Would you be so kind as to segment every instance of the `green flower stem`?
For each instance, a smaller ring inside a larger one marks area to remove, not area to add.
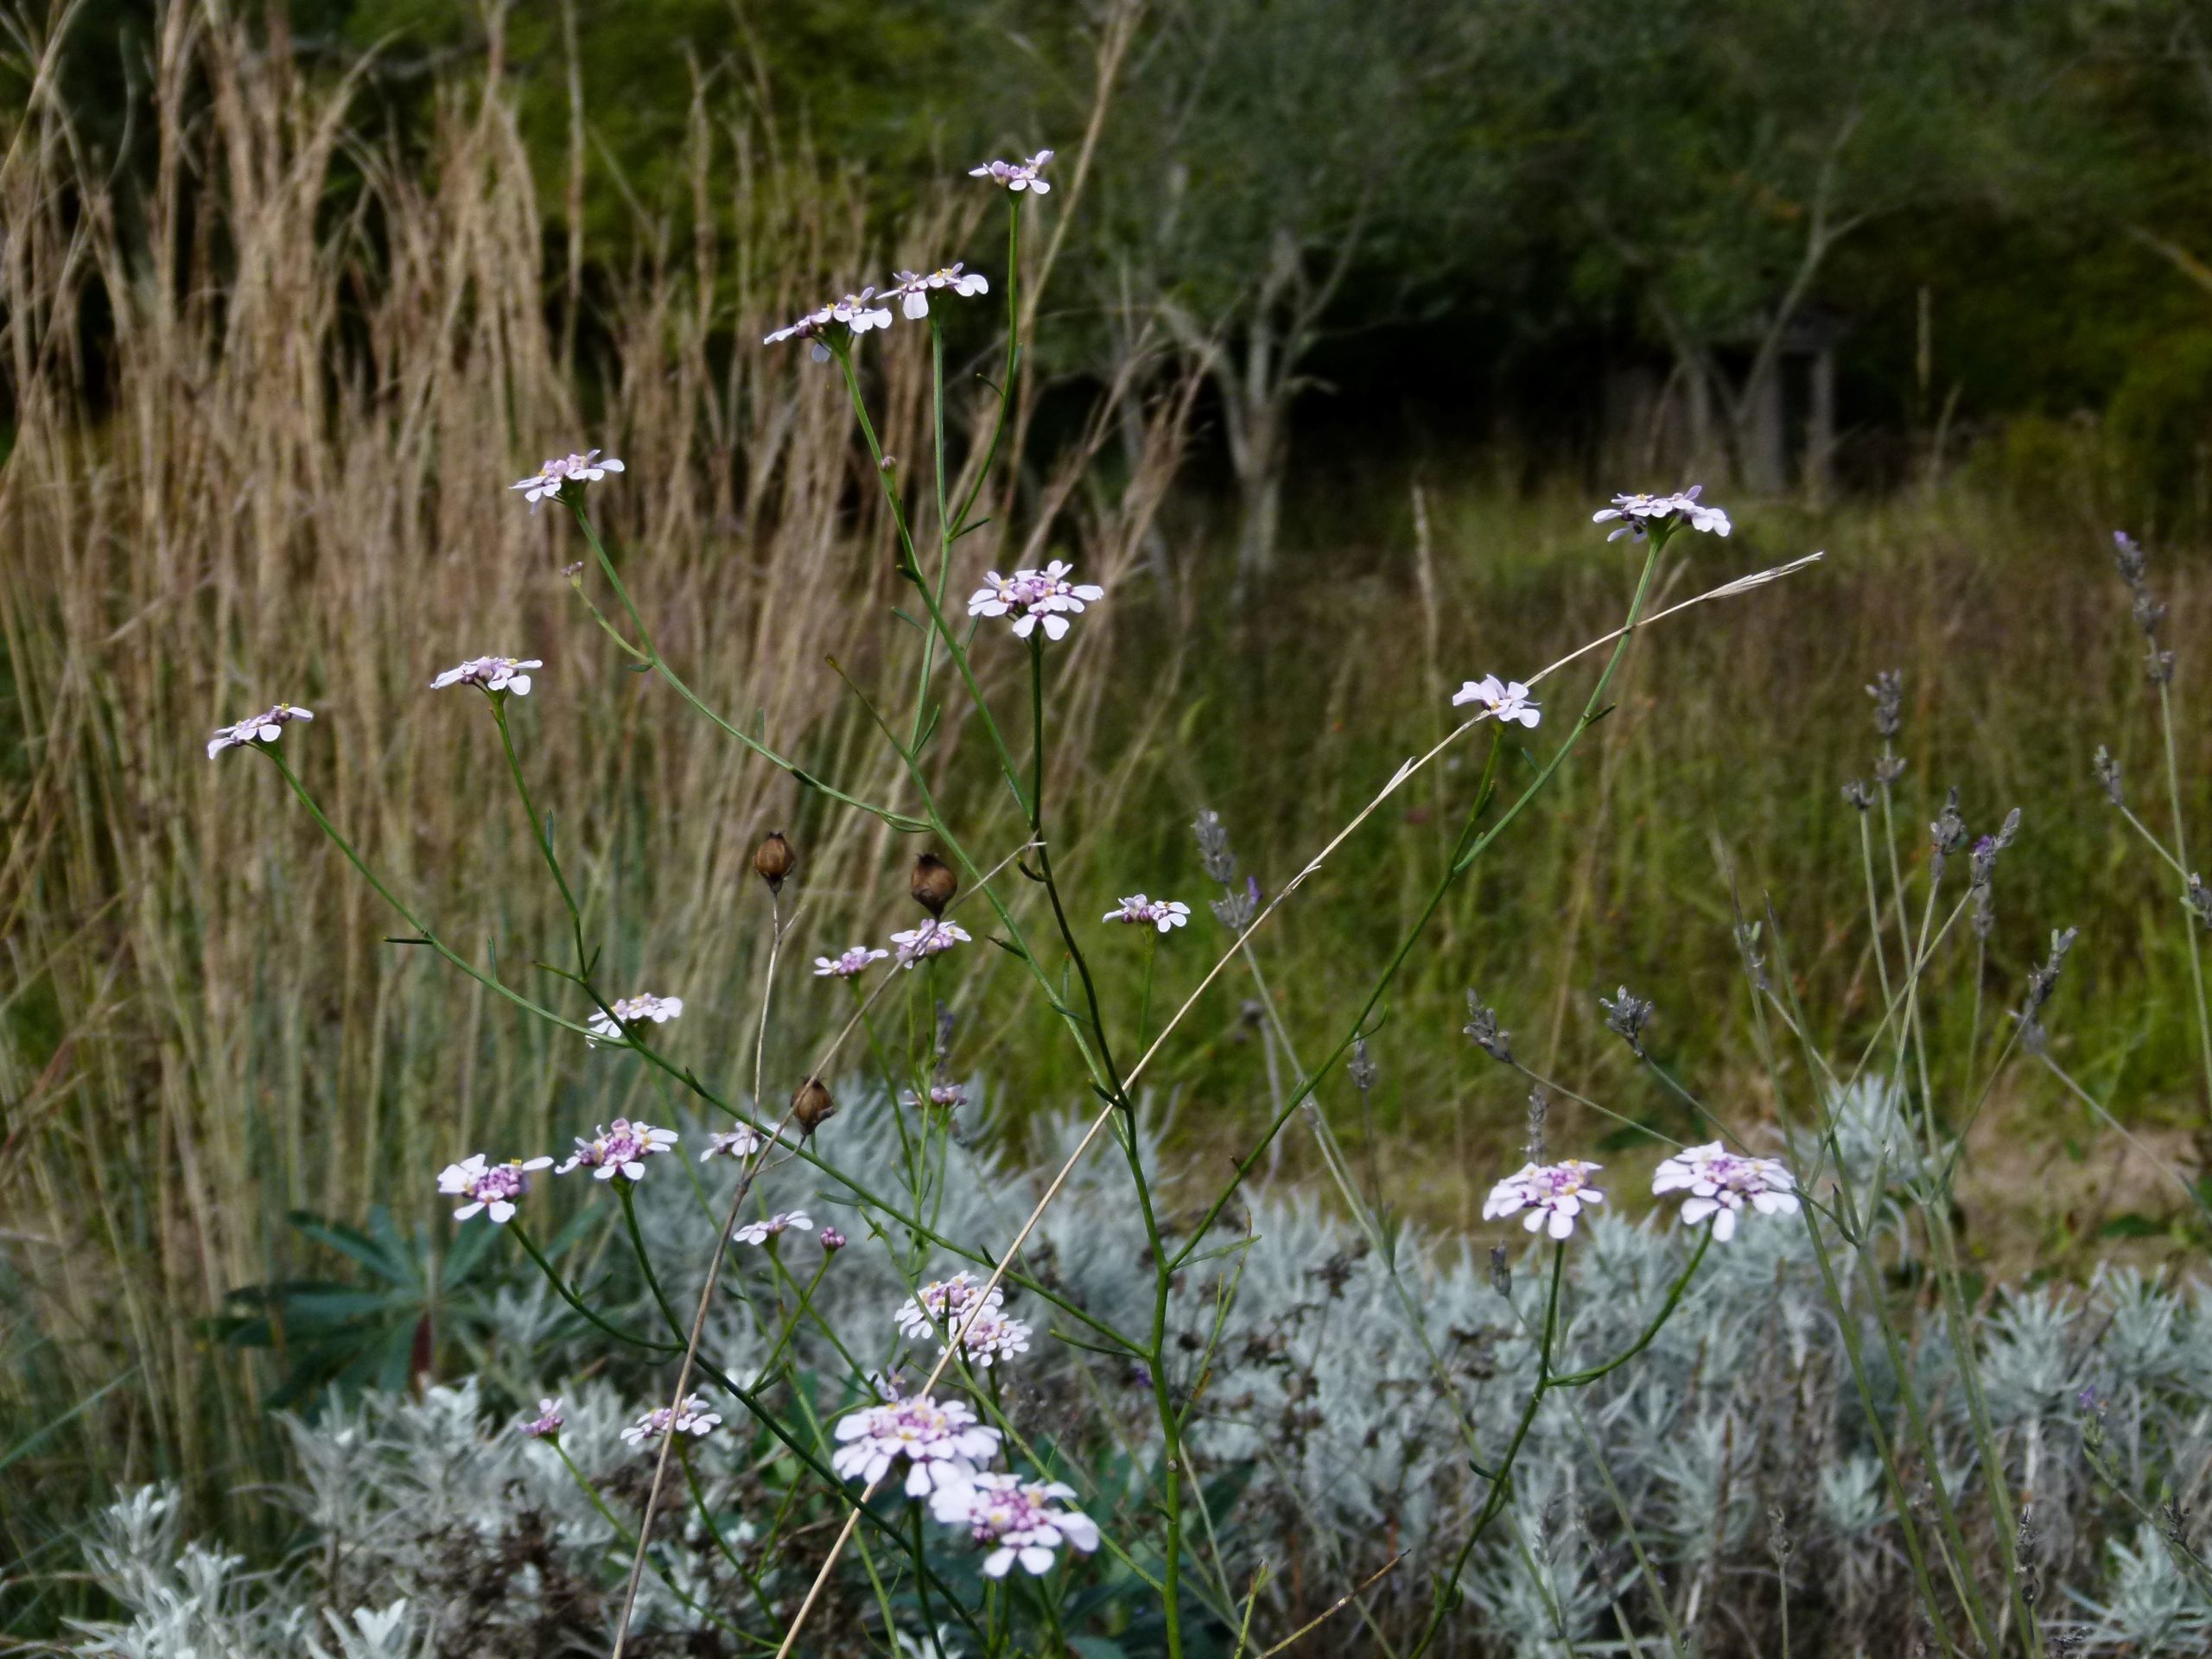
[[[635,1216],[633,1195],[630,1182],[619,1177],[609,1184],[614,1186],[622,1208],[626,1228],[652,1297],[672,1330],[683,1334],[683,1325],[659,1285]]]
[[[2170,683],[2161,680],[2158,690],[2167,785],[2173,822],[2174,865],[2183,874],[2182,893],[2185,902],[2188,892],[2188,858]],[[2183,944],[2190,974],[2196,1019],[2201,1064],[2208,1091],[2212,1091],[2212,1005],[2209,1005],[2203,969],[2196,937],[2197,925],[2184,901],[2183,914]]]
[[[275,764],[289,786],[321,830],[378,895],[404,919],[423,942],[459,970],[520,1007],[563,1028],[585,1036],[592,1035],[590,1029],[540,1005],[454,952],[375,875],[347,839],[334,826],[273,745],[255,746]]]
[[[957,512],[952,515],[950,538],[956,540],[972,528],[966,518],[989,476],[1004,432],[1020,358],[1019,327],[1019,251],[1022,196],[1010,194],[1006,289],[1007,299],[1007,355],[1003,383],[999,391],[998,408],[982,463]],[[943,452],[940,425],[940,456]]]
[[[613,1325],[582,1301],[537,1248],[518,1217],[511,1219],[506,1228],[547,1279],[561,1299],[596,1328],[627,1344],[655,1352],[680,1352],[680,1344],[673,1345],[638,1338]]]
[[[1614,1358],[1600,1365],[1553,1378],[1547,1386],[1556,1388],[1584,1387],[1608,1375],[1643,1352],[1658,1335],[1675,1311],[1703,1261],[1714,1236],[1711,1225],[1702,1228],[1700,1240],[1683,1271],[1674,1282],[1659,1311],[1637,1340]]]
[[[699,698],[673,671],[652,641],[652,636],[582,505],[580,495],[570,497],[563,495],[595,556],[600,568],[617,594],[637,631],[642,647],[635,652],[661,675],[669,685],[717,728],[794,779],[799,784],[841,804],[875,817],[899,833],[913,833],[925,827],[906,816],[857,798],[838,789],[728,721]]]
[[[506,694],[486,692],[490,702],[511,774],[535,842],[560,893],[570,918],[579,976],[590,970],[589,958],[583,940],[580,907],[556,856],[544,823],[534,804],[514,747],[505,708]]]
[[[715,1519],[686,1446],[678,1444],[677,1455],[693,1503],[717,1550],[747,1585],[765,1619],[766,1628],[773,1628],[777,1619],[773,1605],[766,1596],[758,1579],[726,1538]],[[677,1433],[671,1426],[670,1434]]]

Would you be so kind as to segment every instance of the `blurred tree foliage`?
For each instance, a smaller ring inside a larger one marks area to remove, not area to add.
[[[1878,479],[1946,412],[1965,431],[2022,414],[2115,416],[2098,429],[2161,500],[2197,493],[2212,411],[2212,15],[2199,0],[1147,0],[1105,123],[1091,199],[1071,227],[1039,359],[1063,374],[1095,372],[1150,341],[1204,368],[1213,425],[1244,506],[1248,565],[1264,566],[1295,436],[1332,380],[1386,453],[1402,436],[1408,354],[1452,364],[1452,385],[1417,385],[1430,410],[1510,381],[1539,391],[1638,357],[1703,383],[1735,439],[1789,321],[1810,307],[1847,327],[1841,415]],[[1054,146],[1066,165],[1090,112],[1096,43],[1118,0],[271,0],[271,42],[333,75],[372,52],[359,118],[366,129],[419,130],[440,85],[495,71],[512,87],[541,171],[541,199],[564,241],[575,93],[584,109],[584,218],[589,258],[609,264],[682,243],[690,198],[684,136],[696,109],[768,162],[853,180],[894,210],[988,155]],[[71,11],[64,94],[124,185],[146,162],[143,66],[161,10],[151,0],[87,0]],[[21,52],[0,69],[0,97],[20,99]]]

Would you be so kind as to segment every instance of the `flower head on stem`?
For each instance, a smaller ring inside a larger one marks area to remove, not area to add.
[[[971,937],[956,923],[933,919],[917,929],[897,931],[890,936],[892,944],[897,948],[897,966],[910,969],[920,961],[948,951],[961,943],[971,942]]]
[[[550,1166],[553,1160],[549,1155],[526,1160],[512,1160],[488,1166],[484,1154],[477,1154],[448,1166],[438,1177],[438,1189],[442,1195],[464,1197],[466,1203],[454,1212],[454,1220],[466,1220],[482,1211],[495,1224],[505,1224],[517,1212],[515,1199],[530,1191],[528,1173]]]
[[[892,954],[887,950],[855,944],[835,957],[817,957],[813,972],[816,976],[833,976],[843,979],[851,979],[861,974],[876,961],[887,959]]]
[[[461,664],[438,675],[431,683],[431,689],[445,689],[458,684],[477,685],[487,692],[511,692],[520,696],[529,695],[532,682],[530,671],[543,667],[539,659],[518,659],[504,657],[481,657]]]
[[[1800,1205],[1790,1170],[1778,1160],[1732,1154],[1717,1141],[1681,1150],[1659,1165],[1652,1186],[1655,1197],[1676,1191],[1688,1193],[1680,1212],[1685,1224],[1694,1225],[1712,1217],[1713,1239],[1725,1243],[1733,1236],[1738,1216],[1747,1203],[1759,1214],[1797,1213]]]
[[[711,1410],[696,1394],[687,1394],[675,1408],[661,1407],[645,1412],[621,1431],[622,1440],[634,1447],[654,1444],[672,1432],[698,1438],[707,1435],[723,1421],[720,1414]]]
[[[1663,496],[1638,493],[1617,495],[1610,506],[1593,514],[1593,522],[1621,521],[1607,537],[1610,542],[1625,537],[1639,541],[1645,539],[1655,527],[1669,531],[1683,524],[1695,531],[1727,537],[1732,527],[1725,511],[1699,501],[1702,486],[1694,486],[1684,491]]]
[[[546,1397],[539,1400],[537,1416],[518,1425],[522,1433],[534,1439],[552,1439],[556,1437],[565,1425],[565,1418],[561,1403],[556,1398]]]
[[[312,721],[315,716],[307,709],[280,702],[264,712],[231,726],[217,728],[207,746],[207,754],[211,760],[228,747],[249,745],[255,741],[273,745],[281,735],[283,725],[295,721]]]
[[[679,1141],[677,1132],[619,1117],[610,1126],[599,1128],[594,1139],[575,1138],[575,1151],[556,1169],[556,1173],[566,1173],[580,1167],[592,1167],[595,1179],[603,1181],[620,1176],[633,1183],[642,1179],[647,1159],[668,1151]]]
[[[812,1229],[813,1222],[804,1211],[776,1213],[765,1220],[756,1221],[736,1228],[731,1236],[735,1242],[760,1245],[789,1230],[804,1230]]]
[[[538,472],[512,485],[511,490],[524,492],[533,512],[543,500],[561,499],[565,486],[571,482],[580,485],[597,481],[607,474],[625,472],[625,462],[612,457],[601,458],[601,450],[594,448],[583,453],[546,461]]]
[[[1191,913],[1190,907],[1181,901],[1155,900],[1141,893],[1121,899],[1117,908],[1104,913],[1103,920],[1135,925],[1153,925],[1162,934],[1187,925]]]
[[[929,297],[931,292],[946,291],[964,297],[988,294],[988,282],[982,273],[963,271],[963,262],[956,262],[950,266],[926,273],[901,270],[896,274],[893,284],[880,296],[886,301],[898,300],[905,317],[917,321],[929,315]]]
[[[601,1041],[620,1041],[625,1039],[626,1027],[643,1022],[663,1024],[683,1014],[683,1001],[677,997],[662,997],[650,994],[642,994],[614,1001],[610,1011],[603,1008],[593,1014],[588,1022],[594,1034],[586,1040],[594,1046]]]
[[[1518,681],[1501,682],[1494,674],[1476,681],[1466,681],[1452,698],[1452,707],[1479,704],[1498,721],[1516,722],[1532,729],[1541,721],[1541,706],[1530,698],[1530,688]]]
[[[995,1313],[1003,1304],[1003,1291],[995,1286],[985,1295],[982,1285],[970,1272],[962,1271],[944,1281],[930,1282],[899,1306],[893,1317],[903,1334],[916,1338],[963,1319],[978,1309]]]
[[[1028,191],[1039,195],[1048,194],[1052,187],[1039,176],[1042,170],[1053,158],[1054,151],[1046,148],[1020,163],[1010,163],[1001,160],[995,160],[969,169],[969,176],[988,179],[1015,193]]]
[[[1524,1228],[1530,1232],[1543,1230],[1554,1240],[1564,1240],[1573,1233],[1576,1218],[1587,1205],[1603,1201],[1605,1194],[1589,1183],[1592,1174],[1603,1166],[1571,1158],[1552,1165],[1527,1164],[1515,1174],[1497,1182],[1482,1211],[1484,1219],[1502,1218],[1527,1210]]]
[[[1025,1483],[1013,1474],[984,1473],[963,1486],[942,1486],[931,1497],[931,1514],[941,1522],[966,1528],[976,1543],[992,1547],[981,1569],[988,1578],[1002,1578],[1017,1561],[1032,1576],[1040,1576],[1053,1567],[1056,1550],[1062,1545],[1085,1554],[1096,1550],[1101,1539],[1096,1524],[1082,1512],[1063,1506],[1077,1494],[1063,1483]]]
[[[909,1465],[904,1486],[909,1496],[919,1497],[942,1487],[965,1485],[975,1478],[976,1465],[997,1455],[999,1431],[980,1424],[973,1409],[957,1400],[939,1403],[926,1393],[856,1411],[838,1421],[834,1433],[842,1444],[831,1459],[834,1471],[846,1479],[863,1479],[873,1486],[902,1458]]]

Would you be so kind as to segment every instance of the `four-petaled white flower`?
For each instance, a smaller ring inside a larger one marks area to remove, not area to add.
[[[448,1166],[438,1177],[438,1191],[443,1195],[465,1197],[466,1202],[453,1213],[455,1220],[467,1220],[485,1211],[494,1224],[504,1224],[518,1211],[514,1200],[529,1191],[528,1173],[550,1166],[553,1161],[549,1155],[488,1166],[484,1154],[476,1154],[461,1162]]]
[[[847,294],[829,308],[830,320],[845,324],[852,334],[856,335],[878,328],[887,328],[893,321],[892,311],[876,298],[874,286],[864,287],[858,294]]]
[[[619,1041],[624,1039],[626,1026],[647,1021],[660,1025],[683,1014],[683,999],[644,994],[615,1001],[610,1012],[603,1008],[594,1012],[588,1021],[591,1032],[587,1043],[594,1046],[601,1041]]]
[[[832,320],[833,307],[823,307],[808,314],[791,324],[772,332],[764,337],[764,344],[773,345],[792,339],[804,339],[810,341],[811,356],[816,362],[827,361],[831,353],[820,337]]]
[[[561,1403],[556,1398],[542,1398],[538,1403],[538,1415],[519,1425],[523,1433],[533,1438],[550,1438],[557,1434],[564,1426],[565,1420]]]
[[[689,1394],[673,1408],[664,1406],[645,1412],[621,1431],[622,1440],[634,1446],[654,1444],[671,1432],[703,1438],[723,1421],[720,1414],[709,1409],[698,1395]]]
[[[1187,925],[1191,912],[1188,905],[1180,901],[1151,899],[1141,893],[1121,899],[1118,908],[1105,913],[1103,919],[1136,925],[1154,925],[1161,934]]]
[[[874,962],[887,958],[891,953],[882,949],[872,949],[864,945],[854,945],[835,957],[817,957],[815,960],[815,976],[834,976],[849,980],[862,973]]]
[[[211,760],[229,747],[249,745],[256,741],[273,745],[281,734],[283,726],[292,721],[312,721],[315,717],[310,710],[280,702],[263,713],[228,727],[218,728],[207,745],[207,754]]]
[[[1016,193],[1027,190],[1039,195],[1049,194],[1052,186],[1038,175],[1052,159],[1054,152],[1047,148],[1019,164],[995,160],[970,169],[969,176],[989,179]]]
[[[988,293],[988,279],[981,273],[963,272],[963,262],[955,262],[952,265],[926,273],[901,270],[896,273],[893,283],[880,296],[886,301],[899,300],[905,317],[917,321],[929,315],[929,294],[933,290],[947,290],[962,296],[974,296]]]
[[[932,1516],[941,1522],[967,1528],[976,1543],[993,1546],[982,1567],[986,1576],[1002,1578],[1017,1560],[1033,1577],[1049,1572],[1055,1560],[1054,1551],[1063,1544],[1084,1554],[1096,1551],[1101,1540],[1097,1527],[1084,1513],[1059,1506],[1076,1494],[1063,1483],[1025,1483],[1014,1474],[981,1473],[963,1486],[942,1486],[931,1498]]]
[[[1088,603],[1103,599],[1103,588],[1095,584],[1077,584],[1069,580],[1071,566],[1056,559],[1040,569],[1018,569],[1011,578],[987,570],[984,585],[971,594],[968,606],[969,615],[995,617],[1015,613],[1012,632],[1018,637],[1027,638],[1041,624],[1047,639],[1057,641],[1069,632],[1068,613],[1080,613]]]
[[[1663,496],[1637,493],[1614,496],[1611,505],[1593,514],[1593,522],[1622,521],[1608,537],[1609,542],[1627,536],[1637,540],[1645,539],[1653,524],[1662,521],[1687,523],[1692,530],[1727,537],[1732,527],[1724,510],[1700,502],[1701,486],[1693,486],[1688,490]]]
[[[575,1139],[575,1150],[555,1172],[564,1174],[582,1166],[593,1168],[595,1179],[608,1180],[619,1174],[634,1183],[643,1178],[645,1159],[667,1152],[679,1141],[677,1132],[619,1117],[609,1126],[601,1128],[593,1140]]]
[[[741,1160],[752,1157],[763,1145],[761,1138],[751,1126],[741,1124],[734,1129],[712,1134],[708,1148],[701,1154],[701,1162],[720,1155],[725,1155]]]
[[[565,485],[572,480],[580,483],[597,481],[609,473],[624,473],[625,462],[612,457],[601,458],[601,450],[594,448],[580,454],[547,460],[537,474],[517,481],[510,489],[524,492],[533,512],[543,499],[558,499]]]
[[[1483,1208],[1484,1219],[1500,1218],[1528,1209],[1524,1227],[1531,1233],[1544,1229],[1554,1240],[1564,1240],[1573,1232],[1575,1218],[1586,1205],[1603,1201],[1605,1194],[1589,1184],[1590,1175],[1602,1166],[1571,1159],[1552,1165],[1527,1164],[1520,1172],[1497,1183]]]
[[[1541,719],[1540,705],[1529,697],[1530,688],[1519,682],[1502,682],[1493,674],[1478,681],[1466,681],[1451,700],[1454,708],[1477,702],[1502,721],[1516,721],[1530,729],[1537,726]]]
[[[971,1273],[962,1271],[946,1280],[925,1284],[915,1296],[908,1298],[895,1313],[894,1319],[904,1335],[918,1338],[960,1320],[980,1308],[994,1313],[1003,1306],[1003,1289],[993,1285],[986,1296],[982,1286]]]
[[[788,1230],[810,1230],[813,1225],[811,1218],[803,1211],[796,1212],[778,1212],[766,1220],[754,1222],[738,1227],[731,1236],[735,1242],[759,1245]]]
[[[969,1361],[981,1369],[988,1369],[997,1359],[1009,1359],[1028,1351],[1033,1328],[1027,1322],[1007,1316],[995,1306],[980,1310],[961,1327],[961,1347]]]
[[[510,691],[518,696],[528,696],[532,682],[529,671],[543,667],[539,659],[519,659],[500,657],[483,657],[465,662],[438,675],[431,683],[432,689],[445,689],[459,683],[474,684],[492,692]]]
[[[971,937],[956,923],[935,919],[918,928],[894,932],[890,939],[897,950],[897,966],[911,969],[917,962],[948,951],[962,942],[971,942]]]
[[[1688,1193],[1681,1209],[1681,1221],[1692,1226],[1712,1217],[1713,1238],[1725,1243],[1733,1236],[1738,1216],[1747,1203],[1760,1214],[1796,1213],[1801,1208],[1791,1172],[1779,1160],[1731,1154],[1718,1141],[1683,1150],[1661,1163],[1654,1175],[1654,1196],[1678,1191]]]
[[[976,1478],[976,1465],[995,1456],[1000,1438],[998,1430],[979,1424],[973,1410],[957,1400],[938,1404],[931,1395],[922,1395],[854,1412],[837,1421],[834,1435],[842,1444],[832,1457],[832,1467],[841,1478],[875,1484],[902,1458],[909,1463],[904,1487],[909,1496],[920,1497],[946,1486],[963,1486]]]

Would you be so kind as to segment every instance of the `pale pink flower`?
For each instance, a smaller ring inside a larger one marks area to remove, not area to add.
[[[1732,1238],[1746,1203],[1759,1214],[1793,1214],[1801,1208],[1791,1172],[1781,1161],[1732,1154],[1718,1141],[1681,1150],[1662,1163],[1654,1174],[1654,1196],[1678,1191],[1688,1193],[1680,1212],[1685,1224],[1694,1225],[1712,1217],[1713,1238],[1724,1243]]]
[[[206,747],[209,760],[230,747],[248,745],[257,741],[265,744],[276,743],[284,725],[295,721],[312,721],[315,716],[308,709],[280,702],[264,712],[228,727],[218,728]]]
[[[1141,893],[1121,899],[1118,908],[1105,913],[1103,919],[1131,925],[1155,926],[1161,934],[1187,925],[1191,912],[1188,906],[1181,901],[1154,900]]]
[[[529,671],[543,668],[542,660],[485,657],[469,660],[438,675],[431,683],[432,689],[444,689],[463,683],[476,685],[487,691],[510,691],[518,696],[528,696],[532,682]]]
[[[970,1272],[962,1271],[944,1281],[930,1282],[900,1305],[893,1317],[902,1332],[911,1338],[941,1331],[981,1307],[994,1312],[1003,1306],[1003,1290],[993,1285],[986,1296],[982,1283]]]
[[[834,976],[847,980],[859,976],[875,962],[887,958],[891,953],[882,949],[874,949],[855,944],[835,957],[817,957],[815,960],[815,976]]]
[[[836,1230],[834,1225],[824,1224],[818,1235],[818,1242],[823,1251],[833,1253],[843,1248],[848,1242],[847,1236]]]
[[[1072,567],[1057,559],[1040,569],[1018,569],[1010,579],[988,570],[984,585],[969,596],[968,614],[991,617],[1014,614],[1013,633],[1026,639],[1041,624],[1047,639],[1057,641],[1069,632],[1068,613],[1080,613],[1089,603],[1103,599],[1103,589],[1096,584],[1078,584],[1069,580]]]
[[[564,1174],[579,1167],[592,1167],[595,1179],[610,1180],[619,1174],[634,1183],[643,1179],[645,1160],[669,1151],[680,1139],[677,1132],[619,1117],[610,1126],[601,1128],[593,1140],[575,1139],[575,1150],[555,1172]]]
[[[911,969],[918,961],[946,952],[960,944],[971,941],[971,937],[956,923],[934,919],[918,928],[894,932],[890,939],[897,950],[897,966]]]
[[[964,1085],[950,1083],[941,1083],[931,1085],[928,1091],[927,1104],[948,1110],[956,1110],[968,1104],[969,1092]],[[900,1096],[901,1103],[911,1109],[918,1109],[924,1104],[922,1098],[911,1090],[906,1090]]]
[[[803,339],[810,342],[810,354],[816,362],[828,361],[831,353],[820,337],[832,320],[833,308],[825,306],[808,314],[791,324],[772,332],[764,337],[764,344],[774,345],[792,339]]]
[[[760,1150],[764,1142],[752,1126],[741,1124],[733,1129],[712,1134],[707,1149],[700,1154],[702,1162],[723,1155],[741,1160],[748,1159]]]
[[[1573,1232],[1576,1217],[1587,1205],[1602,1202],[1605,1194],[1588,1183],[1590,1175],[1603,1166],[1571,1159],[1552,1165],[1527,1164],[1520,1172],[1497,1183],[1481,1211],[1484,1219],[1500,1218],[1528,1209],[1525,1229],[1532,1233],[1543,1229],[1554,1240],[1564,1240]]]
[[[454,1212],[454,1220],[466,1220],[484,1211],[494,1224],[505,1224],[518,1211],[514,1200],[529,1191],[528,1173],[550,1166],[553,1160],[545,1155],[528,1160],[514,1160],[488,1166],[484,1154],[476,1154],[461,1162],[448,1166],[438,1177],[438,1190],[442,1195],[464,1197],[466,1203]]]
[[[720,1414],[709,1409],[699,1395],[687,1394],[676,1408],[663,1407],[647,1411],[621,1431],[621,1440],[635,1447],[653,1444],[671,1432],[702,1438],[723,1421]]]
[[[996,1360],[1007,1359],[1028,1351],[1033,1329],[1027,1322],[1007,1316],[995,1306],[983,1308],[960,1326],[961,1347],[969,1362],[982,1369],[988,1369]]]
[[[969,176],[989,179],[1016,193],[1030,191],[1039,195],[1049,194],[1052,186],[1038,175],[1052,159],[1054,152],[1047,148],[1018,164],[995,160],[969,169]]]
[[[980,273],[963,273],[963,262],[955,262],[952,265],[928,273],[899,271],[893,286],[886,289],[881,297],[884,301],[899,300],[904,315],[912,321],[928,315],[930,293],[934,290],[947,290],[962,296],[974,296],[988,293],[988,279]]]
[[[594,1012],[588,1022],[592,1031],[587,1043],[595,1046],[599,1042],[623,1040],[626,1026],[648,1021],[658,1025],[682,1015],[684,1003],[681,998],[641,994],[636,996],[615,1001],[610,1012],[604,1008]]]
[[[1101,1539],[1096,1525],[1083,1512],[1060,1506],[1077,1494],[1065,1483],[1025,1483],[1014,1474],[980,1473],[963,1486],[942,1486],[931,1497],[931,1514],[938,1522],[967,1528],[976,1543],[993,1546],[982,1567],[986,1576],[1002,1578],[1017,1560],[1033,1577],[1049,1572],[1055,1561],[1054,1551],[1063,1544],[1084,1554],[1096,1550]]]
[[[1502,682],[1495,676],[1485,676],[1482,680],[1465,682],[1451,700],[1454,708],[1477,702],[1501,721],[1514,721],[1533,729],[1541,721],[1540,705],[1529,697],[1530,687],[1518,682]]]
[[[545,1439],[556,1437],[565,1425],[565,1419],[560,1402],[553,1398],[542,1398],[538,1403],[538,1415],[519,1425],[523,1433],[533,1438]]]
[[[1694,486],[1685,491],[1662,496],[1639,493],[1615,496],[1611,505],[1593,514],[1593,522],[1621,521],[1606,539],[1612,541],[1626,536],[1640,541],[1646,537],[1654,524],[1687,523],[1692,530],[1727,537],[1732,528],[1725,511],[1700,502],[1701,486]]]
[[[794,1212],[779,1212],[765,1220],[753,1222],[739,1227],[731,1235],[735,1242],[760,1245],[789,1230],[810,1230],[813,1225],[811,1219],[804,1211]]]
[[[853,1412],[837,1421],[834,1435],[842,1444],[832,1457],[832,1467],[841,1478],[877,1483],[903,1458],[909,1465],[904,1484],[907,1495],[919,1497],[936,1489],[965,1484],[975,1478],[976,1465],[997,1455],[999,1431],[980,1424],[973,1409],[957,1400],[939,1404],[927,1394]]]
[[[518,481],[510,489],[524,492],[533,512],[543,499],[560,498],[564,486],[572,481],[581,484],[597,481],[610,473],[620,474],[626,470],[624,462],[610,456],[601,460],[601,450],[596,448],[545,461],[538,473]]]

